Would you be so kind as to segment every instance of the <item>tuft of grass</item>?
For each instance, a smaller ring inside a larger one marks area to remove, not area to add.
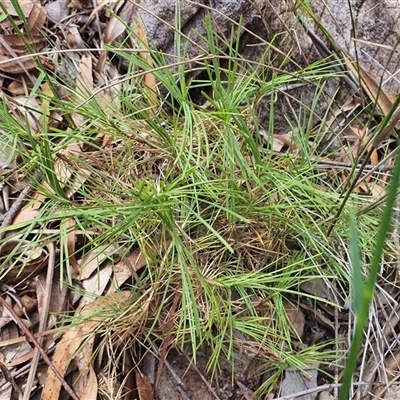
[[[351,280],[346,239],[350,217],[364,205],[363,199],[351,195],[338,216],[330,237],[327,232],[341,195],[318,168],[317,148],[325,133],[322,122],[318,133],[313,132],[316,106],[321,99],[327,80],[340,76],[329,63],[319,62],[290,73],[278,68],[273,59],[264,64],[242,59],[237,43],[240,23],[227,41],[214,33],[210,19],[206,19],[207,36],[197,38],[206,43],[211,53],[195,61],[204,75],[188,79],[192,61],[182,53],[173,67],[167,67],[164,55],[147,48],[137,52],[109,46],[107,50],[126,65],[126,77],[93,94],[60,82],[45,71],[29,96],[40,99],[41,126],[34,131],[29,124],[30,108],[25,104],[22,116],[13,116],[4,105],[0,110],[0,128],[9,131],[0,139],[10,152],[10,160],[17,155],[22,162],[21,173],[25,175],[38,168],[42,170],[44,183],[36,186],[46,199],[34,219],[11,227],[37,243],[52,241],[58,243],[60,282],[77,292],[72,276],[71,257],[88,255],[93,249],[115,247],[122,259],[135,249],[140,249],[146,260],[146,266],[128,286],[131,296],[122,307],[111,310],[101,327],[106,342],[119,343],[123,337],[149,348],[169,335],[172,345],[183,346],[189,343],[195,360],[197,351],[205,344],[213,350],[208,366],[213,375],[219,370],[221,359],[236,360],[243,353],[259,360],[257,374],[268,376],[257,392],[270,393],[287,367],[305,371],[307,366],[318,364],[322,370],[340,357],[329,340],[302,348],[297,346],[284,305],[286,301],[336,303],[302,291],[301,284],[319,279],[340,289],[336,296],[347,297]],[[310,85],[315,88],[315,99],[310,108],[303,107],[292,126],[292,150],[284,154],[273,151],[275,94],[289,85]],[[379,227],[378,209],[359,215],[359,223],[369,228],[359,235],[363,248],[369,255]],[[271,126],[266,140],[260,136],[258,100],[270,97]],[[72,255],[68,244],[68,234],[79,229],[80,246]],[[164,330],[176,297],[179,301],[172,319],[172,329]],[[159,87],[148,87],[143,79],[146,74],[154,76]],[[71,316],[62,321],[73,325],[83,322]],[[191,101],[193,94],[203,97],[204,104]],[[112,88],[117,89],[117,102],[112,101]],[[59,95],[61,85],[68,98]],[[328,120],[329,108],[321,120]],[[55,118],[62,115],[62,124]]]

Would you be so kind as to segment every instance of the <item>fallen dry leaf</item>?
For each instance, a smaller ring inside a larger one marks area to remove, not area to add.
[[[109,45],[111,45],[120,35],[124,33],[126,29],[126,25],[117,17],[113,15],[112,15],[107,24],[104,34],[104,44]]]
[[[92,363],[93,361],[93,349],[95,341],[95,336],[91,336],[88,340],[85,341],[85,345],[75,354],[74,362],[77,367],[79,371],[80,378],[75,387],[75,391],[79,398],[87,399],[82,395],[88,382],[92,389],[96,389],[96,393],[92,393],[92,396],[97,394],[97,380],[95,374],[94,375],[89,371],[93,371]],[[90,397],[95,399],[97,397]]]
[[[81,399],[90,400],[95,400],[97,399],[98,389],[98,383],[97,379],[96,374],[92,365],[88,365],[88,371],[87,375],[86,382],[82,391],[81,395]]]
[[[130,256],[125,257],[118,263],[114,267],[114,272],[112,285],[105,295],[111,296],[114,292],[120,288],[123,283],[133,275],[147,264],[146,259],[143,254],[141,250],[138,248],[129,255]]]
[[[116,259],[116,261],[119,261],[119,256],[117,252],[119,247],[116,243],[112,243],[109,245],[100,245],[96,247],[92,250],[85,254],[83,258],[79,262],[80,266],[80,270],[79,274],[76,278],[83,280],[88,278],[95,272],[99,271],[101,264],[107,260]]]
[[[23,97],[19,97],[14,99],[14,104],[10,107],[14,112],[15,118],[21,122],[21,124],[28,122],[29,123],[29,127],[33,133],[37,133],[41,128],[40,120],[42,113],[40,106],[38,103],[38,98]]]
[[[334,400],[333,394],[332,396],[329,391],[322,391],[324,392],[320,392],[319,396],[319,400]]]
[[[27,86],[24,82],[16,80],[13,80],[7,87],[8,92],[15,96],[28,96],[27,87]]]
[[[148,51],[149,47],[147,37],[145,30],[139,20],[135,18],[135,22],[137,31],[138,32],[138,36],[141,40],[140,45],[143,49],[143,51],[141,55],[142,57],[150,67],[154,64]],[[156,79],[154,74],[150,72],[145,74],[145,83],[148,89],[148,93],[149,105],[153,106],[157,106],[157,98],[158,98],[156,90],[157,82],[156,84]],[[153,112],[150,108],[151,114]]]
[[[148,378],[139,371],[139,370],[135,369],[135,374],[137,387],[139,398],[141,400],[154,400],[154,395],[153,391],[152,386]]]
[[[81,49],[85,48],[85,45],[83,40],[82,39],[79,29],[75,26],[68,26],[66,29],[66,39],[68,46],[72,49]]]
[[[108,285],[110,281],[110,278],[113,272],[113,263],[109,260],[103,264],[99,270],[94,272],[91,276],[80,282],[83,288],[89,295],[83,297],[87,297],[88,299],[93,298],[93,295],[102,295],[105,289]]]
[[[85,55],[81,57],[79,64],[79,72],[76,79],[76,92],[84,98],[86,98],[93,93],[93,80],[92,63],[92,59],[90,55]]]
[[[115,16],[111,16],[107,24],[104,34],[104,44],[112,44],[113,41],[125,31],[126,27],[121,21],[120,18],[116,18]],[[107,50],[102,50],[99,55],[97,65],[96,63],[95,70],[96,72],[101,73],[104,69],[106,63],[108,52]],[[115,4],[114,9],[115,14],[117,14],[119,9],[123,3],[121,1]],[[92,12],[91,16],[94,14]]]
[[[17,393],[21,396],[22,395],[22,391],[21,390],[15,381],[14,378],[11,373],[7,367],[4,362],[4,357],[0,352],[0,369],[3,374],[8,382],[12,384],[11,385],[16,392]]]
[[[82,344],[93,331],[107,318],[109,318],[109,314],[104,312],[116,307],[130,297],[130,291],[116,293],[111,297],[106,297],[98,298],[89,305],[79,309],[75,314],[76,318],[83,317],[87,317],[86,321],[79,325],[72,328],[64,334],[61,340],[57,345],[52,359],[52,363],[62,376],[66,374],[68,367],[74,356]],[[53,400],[59,397],[62,384],[51,370],[49,370],[43,388],[41,400]],[[91,375],[91,388],[94,385],[92,381],[93,377]],[[90,363],[86,366],[89,367]]]
[[[46,198],[47,197],[43,194],[37,192],[34,196],[34,198],[29,202],[28,206],[20,211],[15,218],[13,222],[14,226],[15,225],[19,224],[20,225],[33,220],[37,215],[39,211],[38,209],[39,209],[42,203]]]
[[[304,332],[305,322],[305,318],[304,314],[301,309],[297,307],[290,303],[285,303],[284,305],[287,316],[292,326],[291,326],[295,331],[295,335],[301,338]]]
[[[3,271],[8,270],[7,271],[7,281],[12,282],[16,280],[21,281],[29,277],[33,277],[39,274],[46,264],[48,257],[48,253],[44,248],[37,246],[37,244],[28,240],[23,240],[14,237],[14,238],[8,240],[0,246],[0,258],[6,260],[12,252],[12,257],[7,263],[11,263],[11,268],[7,270],[7,266],[7,264],[3,262]]]
[[[79,274],[79,264],[76,258],[75,252],[76,248],[75,249],[76,241],[76,233],[74,229],[70,229],[73,228],[76,224],[76,223],[74,219],[69,218],[66,222],[62,221],[61,224],[66,224],[67,238],[67,248],[69,261],[71,265],[73,272],[74,276]]]
[[[28,52],[27,46],[31,48],[36,51],[40,50],[45,46],[45,42],[43,38],[39,36],[33,34],[31,37],[27,37],[23,39],[17,34],[10,34],[8,35],[0,35],[0,49],[4,55],[9,56],[13,56],[13,52],[18,55],[24,54]]]
[[[28,18],[27,21],[28,26],[30,29],[31,34],[34,35],[38,34],[43,27],[47,19],[47,12],[46,8],[39,3],[35,3],[33,6]]]
[[[68,8],[75,10],[82,10],[84,8],[84,4],[82,4],[87,2],[84,0],[82,2],[79,0],[71,0],[69,4],[68,3]]]
[[[0,55],[0,71],[13,74],[18,74],[33,70],[38,66],[32,55],[18,57],[18,59],[11,56]]]
[[[20,303],[16,303],[13,307],[14,310],[17,315],[21,317],[26,313],[29,313],[37,308],[38,304],[38,300],[35,299],[25,294],[19,298]]]
[[[372,103],[376,103],[381,110],[384,116],[385,116],[390,112],[393,107],[393,104],[389,97],[385,92],[381,86],[376,83],[374,79],[370,77],[368,73],[345,51],[341,49],[343,56],[343,58],[348,69],[353,76],[356,82],[361,81],[362,88],[366,92]],[[398,129],[400,128],[400,122],[396,121],[395,127]]]
[[[35,3],[35,1],[31,0],[18,0],[18,3],[25,17],[27,18],[31,12],[32,9]],[[2,0],[2,4],[5,8],[9,15],[14,16],[18,16],[18,14],[14,7],[14,6],[11,1],[12,0]]]

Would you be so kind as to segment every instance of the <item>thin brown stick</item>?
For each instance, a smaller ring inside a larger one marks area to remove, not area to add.
[[[56,253],[54,242],[47,245],[49,252],[49,258],[47,270],[45,293],[44,299],[42,307],[42,312],[40,318],[39,328],[39,332],[44,331],[47,327],[48,318],[52,288],[55,265]],[[31,362],[31,366],[26,384],[24,393],[23,400],[29,400],[31,393],[36,373],[40,355],[39,348],[35,347],[34,354]],[[41,349],[43,345],[43,337],[39,337],[38,340]]]
[[[65,380],[54,366],[44,350],[42,348],[32,334],[12,308],[5,300],[1,295],[0,297],[0,302],[9,312],[18,325],[22,330],[26,336],[27,341],[29,342],[37,348],[44,361],[53,372],[60,381],[62,385],[67,392],[73,400],[79,400],[79,399],[73,390]]]
[[[17,337],[9,339],[2,341],[0,341],[0,349],[4,347],[5,347],[25,342],[27,338],[23,337]],[[38,338],[46,336],[53,335],[62,331],[66,328],[64,327],[57,327],[59,328],[55,328],[41,332],[39,332],[32,335],[36,338]]]
[[[343,385],[340,383],[338,384],[328,384],[319,386],[312,388],[299,392],[277,398],[274,400],[293,400],[303,396],[317,392],[328,391],[330,391],[335,388],[339,388]],[[353,384],[354,386],[375,385],[380,385],[385,384],[382,382],[354,382]]]

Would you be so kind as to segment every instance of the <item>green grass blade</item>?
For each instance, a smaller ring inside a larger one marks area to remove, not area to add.
[[[363,289],[362,298],[362,303],[356,315],[356,323],[355,330],[348,356],[343,377],[342,386],[339,393],[339,400],[348,400],[352,381],[352,377],[357,365],[358,353],[361,347],[362,341],[364,334],[364,329],[368,319],[369,309],[373,296],[383,254],[386,238],[391,226],[391,217],[397,194],[400,177],[400,158],[397,156],[396,164],[391,181],[389,191],[378,234],[368,277],[367,282]],[[355,268],[360,269],[360,264]]]

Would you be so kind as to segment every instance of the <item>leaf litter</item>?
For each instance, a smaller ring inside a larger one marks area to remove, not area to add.
[[[48,181],[52,174],[38,175],[31,181],[24,178],[27,174],[13,148],[2,144],[0,165],[4,177],[1,257],[3,304],[0,320],[2,350],[0,364],[3,375],[0,389],[2,398],[19,397],[48,399],[62,398],[62,386],[74,398],[130,398],[134,392],[141,400],[175,398],[255,398],[257,389],[274,374],[264,361],[281,362],[283,354],[254,341],[252,336],[237,328],[232,329],[236,369],[233,377],[228,360],[221,360],[222,367],[214,373],[211,384],[209,361],[212,357],[212,347],[202,344],[196,357],[189,346],[180,348],[172,343],[172,336],[182,300],[182,288],[177,284],[174,292],[161,299],[162,282],[146,283],[142,276],[148,267],[149,255],[158,251],[150,240],[147,249],[118,244],[111,236],[106,243],[91,248],[90,240],[103,233],[84,230],[75,218],[63,214],[62,206],[47,220],[43,211],[49,202],[61,199],[80,202],[83,207],[90,207],[90,198],[83,200],[78,195],[86,187],[92,188],[92,194],[107,204],[118,204],[128,201],[117,193],[105,190],[98,184],[121,179],[117,170],[122,164],[138,182],[149,177],[156,182],[174,162],[162,152],[162,144],[142,132],[140,120],[129,126],[135,134],[125,128],[126,142],[115,141],[112,129],[105,131],[102,124],[90,121],[78,110],[70,112],[69,117],[75,126],[86,130],[91,125],[95,133],[93,143],[72,142],[52,158],[56,184]],[[124,37],[126,25],[118,15],[122,3],[106,2],[92,8],[86,1],[57,1],[46,4],[25,0],[19,2],[20,10],[15,10],[13,1],[2,1],[3,7],[12,19],[2,19],[0,41],[0,71],[4,74],[1,79],[8,95],[3,94],[4,103],[21,126],[26,125],[32,140],[47,140],[41,133],[45,128],[61,128],[63,121],[60,111],[49,105],[56,100],[50,87],[39,81],[41,67],[54,72],[73,87],[73,92],[58,88],[60,97],[73,99],[79,103],[94,101],[110,119],[115,109],[120,109],[121,78],[123,62],[111,63],[112,54],[98,44],[113,45]],[[303,291],[319,298],[318,306],[294,295],[283,305],[255,295],[245,300],[236,293],[231,304],[244,323],[253,316],[247,314],[245,303],[250,300],[258,312],[260,327],[273,325],[277,306],[283,310],[293,345],[305,350],[323,339],[337,338],[338,310],[335,305],[346,311],[346,301],[328,280],[314,280],[314,287],[305,280],[301,285]],[[331,133],[322,137],[315,164],[338,189],[345,185],[356,162],[362,159],[365,147],[372,150],[364,168],[376,171],[385,153],[392,151],[391,139],[385,136],[371,144],[364,124],[349,117],[360,109],[359,99],[354,96],[352,102],[337,110],[331,120],[321,121],[320,127]],[[252,226],[222,229],[228,245],[232,246],[250,271],[258,271],[261,261],[280,259],[283,265],[296,251],[296,246],[268,232],[270,226],[256,221]],[[280,388],[272,388],[281,398],[309,391],[299,398],[314,399],[318,389],[319,364],[303,366],[300,372],[288,367],[278,373],[282,378]],[[346,57],[345,62],[352,74],[361,74],[362,87],[370,99],[377,102],[384,117],[390,110],[393,102],[362,69],[354,70],[354,61]],[[280,157],[301,155],[301,146],[290,132],[281,134],[262,134],[264,142]],[[371,174],[356,186],[358,193],[375,201],[385,189],[389,174],[378,172]],[[212,263],[225,258],[224,246],[208,252],[193,249],[193,257],[201,267],[204,280],[214,281]],[[148,116],[158,104],[156,76],[147,71],[142,78],[148,90]],[[135,20],[138,41],[135,45],[149,66],[154,65],[146,50],[148,46],[146,33],[139,21]],[[150,347],[140,329],[156,316],[162,321],[154,333],[159,342]],[[394,288],[389,287],[383,296],[380,307],[394,320],[398,314],[393,308]],[[59,282],[57,274],[62,266],[56,265],[61,253],[67,254],[71,270],[65,272],[66,282]],[[365,365],[364,380],[373,380],[377,373],[373,366],[382,363],[372,355]],[[386,354],[384,362],[388,372],[395,374],[399,357],[398,352]],[[196,305],[206,318],[213,310],[200,296]],[[124,154],[127,145],[135,148],[135,166]],[[40,85],[45,96],[30,94],[36,85]],[[51,357],[47,366],[39,360],[46,353]],[[159,315],[157,305],[161,300],[167,305]],[[133,295],[127,288],[131,285],[140,285]],[[134,184],[127,180],[120,182],[134,190]],[[234,171],[235,179],[244,179],[240,171]],[[98,52],[86,53],[85,48],[97,48]],[[387,389],[379,387],[374,391],[380,395]],[[330,398],[331,394],[325,390],[320,397]],[[77,30],[73,23],[78,21],[82,29]],[[16,26],[22,30],[18,35],[13,31]],[[34,235],[45,239],[38,244]],[[53,32],[47,30],[47,24],[52,24]],[[64,318],[68,313],[74,316],[69,320]],[[71,291],[71,281],[78,290]],[[201,148],[201,142],[190,144]],[[165,254],[159,254],[162,265]],[[59,324],[66,329],[55,328]]]

